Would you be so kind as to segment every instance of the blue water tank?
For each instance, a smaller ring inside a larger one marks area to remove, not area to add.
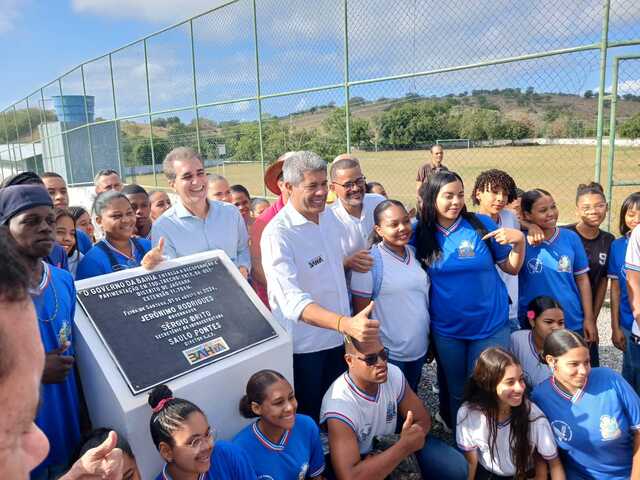
[[[62,96],[52,96],[54,107],[59,121],[63,122],[84,124],[94,122],[94,110],[95,96],[71,95],[64,95]],[[86,99],[87,117],[85,117],[85,101]]]

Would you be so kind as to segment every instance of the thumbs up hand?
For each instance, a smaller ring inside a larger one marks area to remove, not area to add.
[[[165,258],[163,254],[164,245],[165,241],[163,237],[161,237],[156,247],[153,248],[147,252],[143,258],[141,263],[143,267],[147,270],[151,270],[159,265]]]

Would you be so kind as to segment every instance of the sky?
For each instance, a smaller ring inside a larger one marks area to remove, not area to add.
[[[429,0],[349,0],[349,57],[351,81],[381,77],[598,42],[600,37],[601,0],[517,0],[470,0],[466,3]],[[209,0],[0,0],[0,109],[20,99],[82,63],[221,3]],[[309,2],[278,0],[257,0],[258,7],[262,94],[268,94],[343,82],[344,77],[343,0],[316,0]],[[598,87],[598,52],[589,52],[406,80],[352,87],[351,95],[371,99],[400,97],[411,91],[434,96],[482,88],[533,87],[538,91],[560,91],[579,94]],[[250,0],[240,1],[195,21],[198,102],[202,104],[256,95],[255,62]],[[180,108],[193,103],[189,31],[183,27],[148,41],[150,90],[153,110]],[[113,55],[117,115],[141,115],[148,109],[142,46],[138,45]],[[610,33],[613,41],[640,37],[640,3],[636,0],[612,0]],[[85,67],[87,93],[96,96],[96,115],[110,119],[114,115],[110,81],[104,58]],[[338,90],[263,100],[263,112],[280,115],[330,102],[343,103],[344,91]],[[258,115],[254,101],[204,109],[201,116],[219,119],[251,119]],[[640,61],[636,67],[623,73],[623,92],[640,94]],[[62,81],[65,94],[82,93],[78,69]],[[619,49],[614,53],[640,53],[640,47]],[[57,86],[46,89],[45,98],[56,94]],[[188,122],[192,112],[179,115]]]

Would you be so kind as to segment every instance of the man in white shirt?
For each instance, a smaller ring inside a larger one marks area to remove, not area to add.
[[[629,299],[634,320],[631,333],[640,338],[640,226],[636,226],[630,236],[625,258],[626,279]]]
[[[383,196],[376,194],[366,194],[366,179],[362,172],[359,161],[354,157],[348,154],[337,156],[331,166],[330,173],[330,188],[336,195],[337,199],[329,208],[336,218],[344,227],[344,233],[340,240],[344,257],[344,264],[346,269],[365,273],[371,268],[372,260],[368,253],[369,243],[369,237],[373,229],[374,223],[373,212],[378,204],[385,200]]]
[[[388,351],[378,339],[363,343],[352,339],[347,343],[345,358],[348,370],[333,383],[324,396],[322,404],[320,423],[328,435],[332,465],[338,480],[384,480],[406,457],[415,452],[423,479],[467,480],[467,463],[462,454],[439,439],[429,436],[431,418],[423,403],[407,383],[400,369],[394,365],[387,363]],[[371,455],[376,437],[394,434],[399,416],[405,419],[399,441],[382,453]]]
[[[195,150],[185,147],[177,147],[167,154],[163,164],[163,169],[170,185],[179,196],[179,200],[153,223],[151,233],[152,244],[156,247],[161,237],[165,239],[164,254],[170,258],[174,258],[216,249],[223,249],[246,278],[250,268],[250,256],[248,244],[248,235],[245,224],[238,210],[234,205],[207,199],[207,177],[202,159]]]
[[[299,411],[317,420],[322,396],[328,387],[343,370],[343,333],[363,341],[378,336],[379,322],[368,318],[372,304],[354,317],[350,316],[350,305],[344,272],[340,241],[343,227],[325,207],[328,191],[325,161],[312,151],[293,152],[286,159],[283,166],[284,187],[289,195],[289,201],[265,228],[261,240],[262,264],[268,284],[268,295],[272,313],[293,338],[294,356],[294,381]]]

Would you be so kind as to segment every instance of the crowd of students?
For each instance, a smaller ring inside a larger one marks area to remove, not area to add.
[[[219,175],[207,175],[200,155],[183,146],[169,152],[162,167],[175,197],[134,184],[124,185],[117,172],[108,169],[97,174],[92,206],[70,206],[66,183],[59,174],[24,172],[4,180],[0,193],[0,259],[8,277],[0,285],[2,311],[24,301],[20,275],[30,277],[28,290],[39,331],[45,361],[34,369],[40,373],[40,403],[34,421],[51,446],[30,453],[27,471],[34,480],[90,478],[140,478],[133,452],[123,437],[104,428],[91,431],[74,362],[75,281],[134,267],[152,269],[166,259],[219,248],[224,250],[293,339],[293,383],[269,368],[252,374],[239,401],[239,415],[255,420],[229,441],[219,440],[202,409],[187,399],[175,398],[167,385],[156,386],[149,395],[151,438],[166,465],[157,479],[333,478],[344,479],[382,479],[413,454],[424,479],[640,478],[640,326],[640,228],[640,192],[624,200],[619,220],[620,239],[600,229],[609,209],[599,184],[579,185],[576,196],[577,223],[558,227],[559,210],[551,192],[538,188],[523,192],[507,172],[493,169],[479,173],[469,194],[460,176],[443,165],[444,149],[436,144],[430,161],[418,171],[416,208],[389,198],[381,182],[367,181],[358,159],[349,154],[337,156],[327,173],[326,163],[313,152],[288,152],[275,161],[265,172],[265,185],[277,198],[273,205]],[[435,358],[438,370],[439,422],[454,434],[455,447],[431,435],[431,415],[417,394],[425,363]],[[599,366],[597,320],[610,284],[612,343],[623,352],[622,375]],[[393,446],[379,452],[378,437],[399,433]],[[5,345],[5,328],[0,324],[0,345]],[[467,194],[477,213],[467,210]],[[0,383],[7,367],[0,361]]]

